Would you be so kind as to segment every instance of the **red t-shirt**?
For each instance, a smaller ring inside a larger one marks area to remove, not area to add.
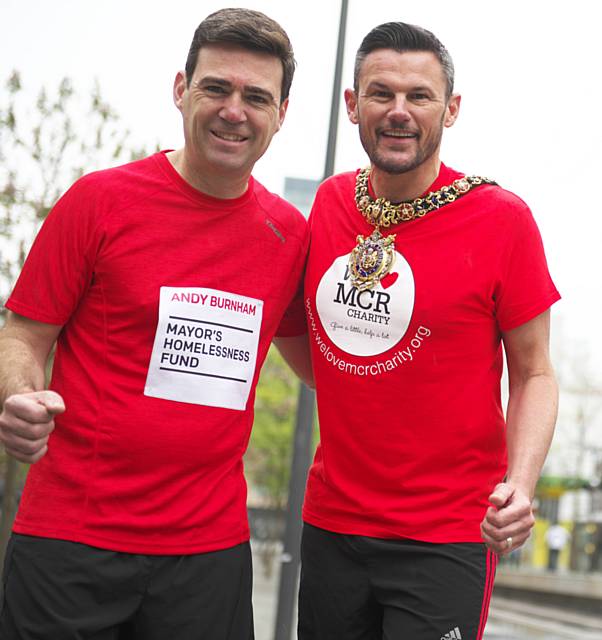
[[[403,223],[382,232],[395,234],[396,260],[391,274],[371,291],[357,292],[350,284],[347,263],[358,234],[369,236],[373,229],[357,210],[354,200],[355,173],[345,173],[327,180],[318,191],[310,219],[311,244],[306,274],[305,299],[317,393],[321,440],[309,477],[303,515],[306,522],[331,531],[385,538],[404,537],[433,542],[481,542],[479,526],[492,488],[503,479],[506,469],[505,425],[500,396],[502,361],[501,333],[523,324],[548,308],[559,296],[549,276],[539,232],[527,206],[519,198],[497,186],[482,185],[451,204],[414,221]],[[439,189],[462,175],[442,165],[438,178],[428,191]]]
[[[36,321],[62,325],[50,387],[62,395],[68,408],[56,420],[47,455],[31,467],[14,527],[17,533],[70,540],[124,552],[156,554],[188,554],[226,548],[249,539],[242,459],[252,427],[255,384],[272,338],[297,288],[307,249],[307,223],[296,209],[251,179],[246,193],[235,200],[219,200],[196,191],[178,175],[163,152],[143,160],[83,177],[59,201],[44,223],[6,307]]]

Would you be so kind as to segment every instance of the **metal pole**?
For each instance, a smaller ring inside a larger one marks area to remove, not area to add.
[[[286,521],[281,567],[278,602],[274,640],[291,640],[294,623],[294,614],[300,563],[301,513],[307,473],[311,461],[313,421],[315,401],[315,393],[304,384],[301,384],[297,410],[294,443]],[[343,63],[348,4],[348,0],[342,0],[341,5],[338,40],[333,87],[324,178],[330,177],[334,170]]]
[[[336,58],[331,107],[327,148],[323,180],[332,175],[334,171],[334,166],[338,128],[338,119],[340,107],[340,102],[342,78],[342,74],[348,6],[348,0],[342,0],[340,16],[338,41]]]
[[[294,621],[294,616],[300,560],[301,522],[301,512],[307,472],[311,459],[314,403],[315,393],[302,382],[298,402],[291,474],[283,549],[281,557],[281,565],[278,604],[274,640],[291,640]]]

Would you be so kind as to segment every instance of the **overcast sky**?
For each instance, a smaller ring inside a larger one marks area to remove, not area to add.
[[[569,359],[585,352],[596,375],[602,376],[602,221],[599,150],[602,144],[600,60],[598,3],[590,0],[554,1],[507,0],[503,2],[418,0],[414,2],[350,0],[343,86],[351,86],[353,55],[363,36],[372,27],[384,21],[401,20],[419,24],[433,31],[449,48],[456,65],[458,91],[464,96],[458,123],[445,133],[442,160],[458,170],[490,176],[522,197],[531,207],[544,237],[551,273],[564,299],[553,309],[558,321],[556,339]],[[287,120],[254,173],[268,188],[281,193],[284,175],[319,179],[323,171],[340,4],[335,0],[257,0],[247,3],[206,1],[166,0],[0,0],[0,80],[4,81],[13,67],[21,72],[26,88],[33,96],[42,85],[52,86],[68,75],[85,94],[97,77],[105,95],[139,143],[171,149],[182,144],[180,116],[170,100],[174,72],[183,67],[192,33],[199,22],[209,13],[224,6],[246,6],[263,11],[283,24],[292,39],[298,63]],[[336,171],[348,170],[367,163],[356,134],[341,107]]]

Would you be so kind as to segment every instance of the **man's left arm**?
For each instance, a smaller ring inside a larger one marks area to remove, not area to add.
[[[550,311],[548,310],[521,326],[503,333],[503,340],[509,375],[509,398],[507,415],[508,474],[504,482],[497,485],[489,498],[491,504],[481,525],[482,536],[487,546],[495,552],[503,555],[520,546],[527,540],[535,521],[532,506],[536,485],[552,440],[558,407],[558,389],[549,354],[549,337]]]

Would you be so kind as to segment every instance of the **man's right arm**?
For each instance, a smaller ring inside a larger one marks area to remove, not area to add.
[[[0,441],[10,455],[23,462],[34,463],[46,454],[48,438],[54,427],[54,415],[64,412],[65,408],[62,398],[56,393],[45,389],[45,368],[48,356],[61,330],[61,326],[38,322],[10,312],[5,325],[0,331],[0,404],[2,408],[0,415]]]
[[[289,366],[298,377],[310,388],[315,388],[310,352],[308,333],[299,336],[287,337],[274,337],[273,342]]]

